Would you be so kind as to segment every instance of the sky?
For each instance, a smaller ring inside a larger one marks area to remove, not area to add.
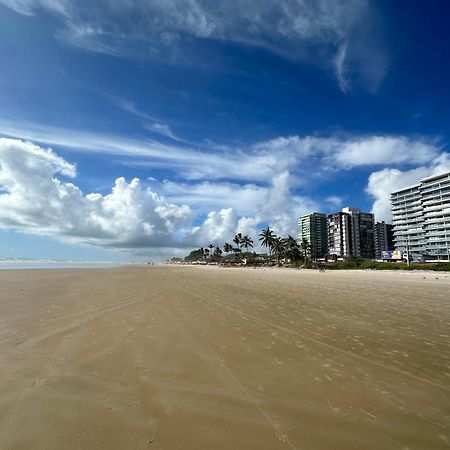
[[[450,170],[450,51],[449,5],[448,1],[289,0],[229,0],[225,2],[197,0],[0,0],[0,257],[16,257],[126,261],[158,260],[187,254],[192,248],[229,242],[238,231],[257,241],[259,230],[270,225],[278,235],[296,235],[298,216],[314,211],[333,213],[348,205],[375,213],[376,220],[391,220],[389,193],[418,182],[422,178]]]

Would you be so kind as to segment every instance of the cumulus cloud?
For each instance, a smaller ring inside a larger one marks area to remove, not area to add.
[[[430,161],[427,165],[421,166],[408,170],[402,170],[395,168],[385,168],[379,171],[374,172],[369,176],[366,191],[374,200],[372,211],[378,220],[383,220],[390,222],[392,218],[390,199],[390,194],[396,190],[416,184],[422,179],[434,175],[450,171],[450,155],[447,153],[443,153]]]
[[[174,232],[194,218],[189,206],[172,204],[143,186],[137,178],[128,183],[124,178],[118,178],[110,194],[106,195],[95,193],[84,195],[78,187],[72,183],[63,181],[62,177],[76,177],[76,168],[49,149],[44,149],[29,142],[0,138],[0,185],[2,189],[0,196],[0,226],[36,234],[49,235],[72,241],[117,248],[154,247],[171,247],[179,245],[173,238]]]
[[[318,203],[312,199],[304,196],[298,196],[291,193],[291,186],[294,180],[286,169],[284,172],[274,176],[266,204],[258,214],[258,217],[261,222],[270,222],[272,226],[277,234],[284,235],[296,233],[297,227],[297,221],[300,216],[318,209]]]
[[[209,243],[220,244],[224,241],[229,241],[236,234],[237,220],[235,212],[230,208],[210,212],[202,225],[194,228],[191,233],[192,242],[198,245],[204,245]]]
[[[217,212],[210,212],[202,225],[192,229],[191,238],[196,243],[204,243],[205,236],[212,243],[216,244],[226,240],[230,241],[238,231],[256,238],[262,224],[271,226],[277,234],[285,236],[289,234],[296,235],[297,231],[297,221],[299,216],[317,209],[319,204],[309,197],[296,195],[291,190],[291,177],[288,170],[274,176],[270,185],[261,192],[262,196],[258,203],[249,208],[248,215],[238,216],[232,208],[225,208]]]
[[[373,7],[366,0],[343,0],[339,2],[328,0],[274,0],[262,2],[258,0],[233,0],[219,4],[205,0],[116,0],[112,2],[108,0],[0,0],[4,4],[21,14],[32,15],[45,10],[57,15],[63,23],[56,35],[72,45],[92,51],[132,57],[149,57],[162,54],[177,58],[193,49],[193,40],[213,39],[231,41],[265,49],[292,60],[305,60],[329,68],[334,67],[339,86],[344,91],[349,90],[349,77],[346,68],[347,64],[352,64],[352,73],[370,72],[371,86],[377,86],[384,76],[385,70],[372,71],[370,60],[377,59],[377,67],[385,67],[381,62],[385,51],[373,42],[378,31],[374,25]],[[371,41],[367,43],[369,34]]]

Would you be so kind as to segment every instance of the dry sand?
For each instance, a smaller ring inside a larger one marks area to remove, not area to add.
[[[9,449],[259,449],[448,449],[450,445],[450,274],[362,272],[317,272],[264,269],[235,269],[143,266],[108,270],[0,271],[0,449]]]

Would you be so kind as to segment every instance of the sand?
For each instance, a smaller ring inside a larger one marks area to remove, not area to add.
[[[205,267],[141,266],[115,269],[0,271],[0,449],[19,449],[343,449],[448,449],[450,445],[450,275],[429,273],[319,272],[269,269],[230,269]]]

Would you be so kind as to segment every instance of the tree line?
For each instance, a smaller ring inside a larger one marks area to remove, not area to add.
[[[237,233],[232,240],[232,243],[226,241],[222,247],[212,244],[192,251],[184,260],[190,262],[194,261],[219,262],[223,260],[230,261],[237,261],[244,257],[251,260],[257,256],[255,252],[250,251],[254,246],[254,241],[250,236]],[[277,236],[269,226],[260,232],[258,237],[261,246],[268,249],[270,259],[275,256],[279,265],[283,259],[288,259],[293,263],[303,260],[305,261],[311,257],[311,247],[308,241],[304,238],[299,244],[296,239],[290,235],[286,237]]]

